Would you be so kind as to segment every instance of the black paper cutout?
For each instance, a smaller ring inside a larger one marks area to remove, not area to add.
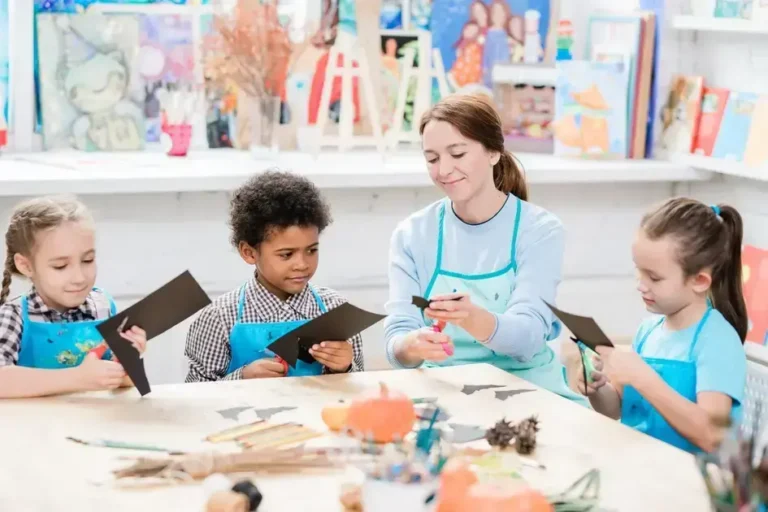
[[[309,353],[309,349],[314,345],[324,341],[341,341],[349,339],[375,324],[387,316],[366,311],[349,303],[345,303],[311,320],[294,330],[282,336],[267,347],[270,350],[279,356],[295,369],[297,359],[310,363],[316,361]]]
[[[416,306],[422,310],[428,308],[432,301],[419,296],[412,296],[412,304]],[[449,300],[453,300],[457,301],[462,299],[462,297],[457,297]]]
[[[564,312],[551,305],[544,301],[544,302],[552,311],[555,315],[571,332],[577,339],[594,351],[600,346],[614,347],[613,343],[609,339],[600,328],[593,318],[581,316]]]
[[[146,331],[147,341],[165,332],[194,314],[207,305],[211,303],[210,299],[188,270],[181,274],[124,311],[120,312],[101,323],[97,327],[107,344],[121,364],[139,392],[143,396],[151,392],[143,361],[138,352],[129,341],[121,337],[119,331],[123,332],[134,326],[138,326]]]
[[[245,406],[243,407],[235,407],[227,409],[216,411],[219,414],[225,419],[229,419],[232,420],[237,421],[240,414],[243,412],[253,408],[250,406]]]
[[[495,398],[499,400],[503,401],[513,396],[521,394],[536,391],[533,389],[520,389],[516,390],[511,390],[495,391]]]
[[[275,408],[255,409],[254,410],[258,418],[265,420],[269,420],[272,416],[281,412],[288,411],[296,409],[296,407],[273,407]]]
[[[478,391],[488,389],[505,387],[505,385],[464,385],[461,392],[467,395],[470,395]]]
[[[453,432],[451,439],[454,443],[460,444],[467,443],[483,439],[485,436],[487,429],[475,425],[449,424]]]

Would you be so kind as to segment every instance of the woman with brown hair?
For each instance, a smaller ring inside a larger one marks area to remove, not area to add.
[[[564,247],[564,230],[559,220],[552,214],[528,202],[528,191],[523,171],[512,155],[505,150],[500,117],[492,105],[482,96],[454,95],[442,100],[423,115],[420,125],[423,149],[430,177],[447,197],[413,214],[397,226],[391,241],[389,271],[390,293],[385,331],[388,359],[393,366],[400,368],[487,363],[510,372],[551,391],[587,406],[587,400],[567,386],[562,365],[546,342],[558,336],[560,328],[544,301],[554,303],[561,272]],[[431,301],[423,313],[412,304],[412,296],[421,296]]]

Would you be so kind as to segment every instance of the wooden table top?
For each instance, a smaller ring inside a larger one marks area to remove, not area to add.
[[[601,470],[601,506],[608,510],[633,511],[709,511],[706,491],[691,455],[644,435],[489,365],[473,365],[449,368],[387,371],[313,377],[154,386],[152,393],[141,399],[135,389],[77,394],[45,399],[0,401],[0,438],[5,442],[0,456],[0,510],[13,512],[90,511],[204,511],[205,495],[202,485],[181,485],[136,489],[109,483],[110,470],[130,464],[120,457],[157,456],[162,454],[86,446],[69,441],[65,437],[128,441],[184,450],[206,450],[213,446],[203,441],[204,436],[257,418],[252,409],[242,411],[236,420],[225,418],[217,411],[238,407],[266,408],[295,405],[295,410],[280,412],[270,419],[274,422],[294,421],[326,431],[319,414],[324,404],[353,397],[383,382],[413,398],[436,397],[455,423],[490,426],[503,417],[516,421],[538,414],[541,428],[535,457],[547,466],[546,470],[526,468],[523,476],[532,483],[552,491],[562,490],[593,467]],[[259,512],[310,510],[314,512],[340,511],[339,488],[356,474],[353,469],[317,475],[256,476],[254,480],[265,496]],[[494,396],[497,389],[480,390],[470,395],[461,392],[463,385],[501,384],[506,389],[536,389],[501,401]],[[485,440],[472,445],[488,447]]]

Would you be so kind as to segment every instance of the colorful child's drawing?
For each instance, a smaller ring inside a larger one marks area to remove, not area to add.
[[[449,83],[459,91],[481,88],[490,95],[492,87],[492,71],[495,64],[515,62],[539,62],[544,59],[547,37],[550,30],[551,16],[550,0],[433,0],[431,24],[433,47],[439,50],[445,67],[449,71]]]
[[[701,109],[701,103],[703,91],[703,77],[676,76],[672,80],[667,101],[661,112],[662,130],[660,142],[660,148],[667,152],[689,154],[693,149],[694,138],[697,132]]]
[[[403,29],[403,4],[402,0],[383,0],[381,5],[380,24],[380,29]]]
[[[386,88],[387,109],[386,109],[387,117],[384,121],[385,128],[392,125],[392,119],[396,106],[397,98],[400,88],[403,61],[407,49],[413,49],[414,53],[413,67],[417,69],[419,62],[419,33],[414,31],[382,31],[381,39],[382,43],[382,66],[383,84]],[[413,121],[413,113],[417,82],[414,76],[408,85],[403,126],[403,130],[407,131],[411,128]]]
[[[205,81],[206,117],[207,140],[209,148],[232,148],[236,128],[235,116],[237,105],[237,90],[233,83],[229,88],[223,89],[213,84],[207,77]],[[200,17],[201,33],[204,37],[209,34],[215,29],[213,25],[213,16],[208,15]]]
[[[40,47],[40,70],[44,144],[47,149],[73,147],[77,149],[91,151],[135,150],[143,148],[145,137],[143,112],[141,107],[142,91],[137,71],[132,65],[136,61],[139,39],[139,18],[131,15],[118,16],[51,14],[42,14],[38,17],[38,40]]]
[[[139,70],[144,90],[144,111],[146,119],[146,137],[148,142],[159,142],[161,132],[161,124],[160,105],[154,93],[163,84],[190,85],[194,83],[194,55],[192,27],[192,20],[190,16],[172,15],[142,15],[141,19],[139,61]]]
[[[523,84],[506,84],[497,86],[497,99],[502,119],[503,127],[508,149],[515,151],[523,150],[533,152],[551,153],[553,144],[550,126],[554,116],[555,100],[555,89],[551,86]]]
[[[621,63],[599,63],[573,60],[557,62],[558,74],[555,95],[555,121],[550,125],[555,137],[555,155],[606,158],[626,158],[628,149],[627,138],[627,119],[626,106],[628,91],[629,75],[627,67]]]
[[[10,122],[9,103],[8,99],[10,92],[9,57],[9,37],[8,0],[0,0],[0,146],[5,145],[3,132],[7,132],[7,123]]]

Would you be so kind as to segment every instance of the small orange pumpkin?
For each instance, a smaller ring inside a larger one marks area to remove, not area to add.
[[[552,512],[555,510],[543,494],[525,485],[504,484],[489,482],[482,482],[472,486],[467,494],[465,505],[474,512]]]
[[[349,404],[340,402],[339,403],[329,404],[322,408],[321,415],[322,419],[331,431],[339,431],[343,429],[346,423],[349,410]]]
[[[384,383],[380,383],[380,389],[378,394],[371,396],[365,396],[355,399],[350,405],[347,417],[346,427],[354,433],[361,435],[378,443],[389,443],[398,439],[402,439],[412,430],[416,417],[415,409],[412,400],[402,393],[390,392]]]
[[[470,468],[469,463],[458,459],[452,459],[447,462],[440,475],[440,482],[436,512],[461,512],[465,510],[464,505],[468,491],[473,484],[477,483],[478,479],[476,475]]]

